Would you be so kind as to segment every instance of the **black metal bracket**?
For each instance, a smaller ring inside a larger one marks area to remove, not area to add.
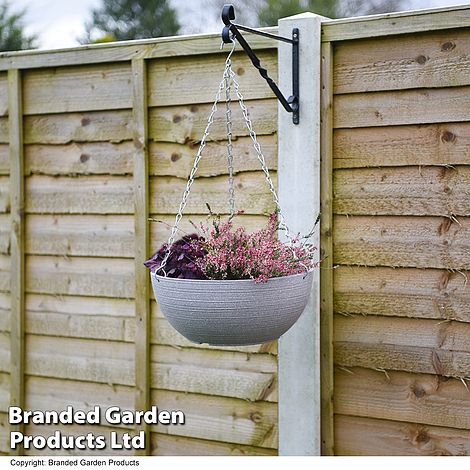
[[[293,28],[292,33],[292,39],[275,35],[233,23],[232,22],[235,18],[234,6],[231,4],[225,4],[222,10],[222,20],[225,25],[222,32],[222,39],[225,44],[232,43],[234,37],[245,51],[252,63],[266,81],[271,89],[287,112],[293,112],[293,124],[299,124],[299,110],[300,106],[299,99],[299,28]],[[287,100],[276,84],[269,76],[266,69],[262,67],[259,59],[241,34],[240,30],[246,31],[255,34],[292,44],[292,79],[293,93]]]

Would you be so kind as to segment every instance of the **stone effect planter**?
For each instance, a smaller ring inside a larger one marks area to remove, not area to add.
[[[294,325],[304,310],[311,292],[313,276],[311,272],[271,279],[264,283],[256,283],[252,280],[198,280],[167,278],[151,273],[152,284],[157,301],[163,313],[173,327],[189,340],[195,343],[207,343],[211,345],[232,346],[260,344],[277,339]]]

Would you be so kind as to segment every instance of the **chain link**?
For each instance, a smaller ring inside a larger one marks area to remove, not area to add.
[[[211,127],[214,121],[214,116],[217,110],[217,105],[221,98],[221,92],[225,89],[226,107],[227,155],[227,159],[229,174],[229,197],[230,215],[234,215],[235,207],[232,131],[231,96],[231,83],[233,83],[234,89],[254,148],[275,204],[278,216],[279,228],[284,231],[295,258],[297,257],[293,248],[294,242],[294,238],[289,230],[281,210],[280,204],[277,192],[275,188],[255,131],[254,130],[247,106],[245,105],[244,98],[240,91],[240,87],[232,68],[231,58],[234,52],[236,44],[235,40],[233,40],[231,49],[225,62],[225,66],[222,80],[217,91],[214,102],[209,115],[207,124],[197,153],[187,183],[167,244],[167,251],[157,272],[161,270],[166,277],[165,267],[171,254],[171,247],[174,242],[180,221],[181,221],[194,180]],[[304,267],[308,270],[307,266]]]
[[[222,80],[217,91],[214,102],[209,115],[207,124],[194,161],[180,205],[167,244],[167,252],[160,266],[156,272],[162,271],[166,277],[165,267],[171,254],[171,247],[174,242],[180,221],[181,221],[195,176],[197,172],[199,163],[202,157],[202,153],[206,145],[206,141],[210,131],[210,129],[214,121],[214,116],[217,110],[217,105],[221,98],[221,94],[225,87],[226,77],[230,75],[229,70],[231,70],[231,57],[234,52],[236,44],[234,40],[231,50],[228,55],[225,63],[225,67]]]
[[[237,96],[240,107],[242,111],[246,126],[248,130],[258,159],[261,165],[263,171],[275,204],[278,216],[279,229],[286,231],[284,232],[291,246],[294,242],[294,238],[291,234],[282,213],[278,195],[271,178],[269,170],[266,163],[265,157],[258,142],[256,133],[254,130],[247,106],[245,104],[243,95],[241,94],[239,84],[235,77],[235,74],[231,68],[229,70],[234,86],[235,92]]]
[[[229,200],[230,216],[234,216],[235,211],[234,176],[233,157],[232,132],[231,96],[231,82],[232,78],[231,74],[232,70],[231,66],[232,66],[231,58],[229,57],[226,62],[227,66],[226,65],[224,76],[225,80],[226,114],[227,145],[227,159],[229,175]],[[233,41],[234,45],[235,41]]]

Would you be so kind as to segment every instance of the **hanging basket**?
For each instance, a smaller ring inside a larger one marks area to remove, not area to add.
[[[225,89],[227,136],[227,151],[230,215],[235,214],[234,177],[232,147],[232,133],[230,88],[233,84],[257,157],[276,206],[280,225],[293,250],[294,237],[290,233],[281,211],[279,200],[245,104],[231,66],[231,57],[236,46],[233,41],[232,49],[227,58],[223,78],[216,95],[208,120],[179,208],[167,245],[167,252],[156,272],[151,273],[152,284],[156,299],[164,315],[175,329],[192,342],[223,346],[231,346],[260,344],[277,339],[294,325],[306,307],[312,287],[313,274],[308,266],[299,274],[273,278],[257,283],[254,279],[234,280],[199,280],[168,277],[165,269],[190,192],[214,117],[221,94]]]
[[[186,338],[193,342],[214,345],[234,346],[260,344],[277,339],[292,327],[304,310],[309,298],[312,286],[313,273],[311,272],[269,279],[266,283],[257,283],[252,280],[200,280],[169,278],[152,273],[152,283],[155,296],[163,313],[171,325]]]

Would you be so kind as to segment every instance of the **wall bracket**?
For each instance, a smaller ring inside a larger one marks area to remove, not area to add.
[[[225,25],[222,31],[222,39],[224,43],[231,43],[235,38],[246,52],[252,63],[266,81],[271,89],[287,112],[293,113],[293,124],[299,124],[299,110],[300,106],[299,97],[299,28],[293,28],[292,33],[292,38],[275,35],[233,23],[231,22],[236,18],[233,4],[225,4],[222,10],[222,20]],[[286,99],[274,81],[269,76],[266,69],[262,67],[259,59],[240,32],[240,30],[246,31],[254,34],[285,42],[292,44],[292,81],[293,91],[291,96]]]

